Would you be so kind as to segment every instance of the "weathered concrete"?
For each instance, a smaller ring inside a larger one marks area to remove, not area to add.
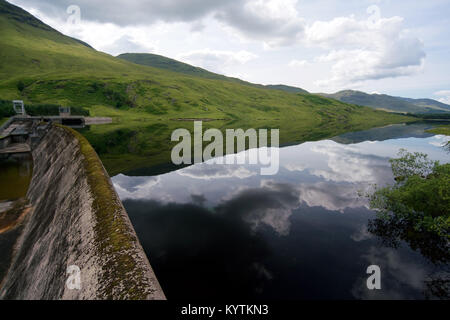
[[[0,298],[7,299],[166,299],[136,235],[126,212],[104,168],[90,145],[78,134],[67,128],[53,126],[32,152],[34,160],[33,178],[27,196],[32,207],[23,224],[23,231],[17,243],[10,268],[0,288]],[[67,267],[76,264],[81,270],[81,290],[70,290],[66,284],[68,278]]]

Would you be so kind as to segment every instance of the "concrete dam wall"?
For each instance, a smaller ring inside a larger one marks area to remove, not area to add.
[[[23,221],[23,230],[16,243],[10,267],[0,286],[0,299],[139,299],[165,299],[164,294],[137,237],[126,212],[99,158],[87,140],[74,130],[54,124],[32,151],[34,168],[32,179],[27,195],[30,209]],[[72,274],[68,266],[75,266],[73,270],[79,270],[80,286],[69,286]]]

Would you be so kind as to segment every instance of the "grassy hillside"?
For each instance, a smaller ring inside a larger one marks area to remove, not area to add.
[[[154,54],[142,53],[125,53],[117,56],[117,58],[137,64],[147,66],[163,69],[171,71],[208,79],[231,80],[240,80],[228,77],[208,71],[204,69],[197,67],[172,59],[159,55]]]
[[[265,87],[269,89],[281,90],[284,91],[292,93],[307,93],[309,92],[305,90],[300,88],[284,85],[266,85]]]
[[[371,110],[350,105],[308,94],[291,94],[278,90],[271,90],[220,79],[207,79],[151,67],[142,66],[99,52],[76,40],[65,36],[44,24],[23,10],[4,1],[0,0],[0,98],[6,100],[21,98],[29,103],[45,103],[92,108],[101,107],[110,107],[109,113],[120,110],[135,114],[142,113],[144,117],[159,119],[182,118],[186,117],[224,119],[293,119],[318,122],[345,118],[350,122],[359,117],[385,119],[391,122],[395,117]]]
[[[4,1],[0,0],[0,100],[22,99],[29,105],[44,104],[87,108],[92,116],[109,116],[114,118],[114,125],[94,128],[85,133],[100,154],[110,172],[115,173],[139,166],[168,162],[163,150],[168,148],[169,133],[172,128],[183,126],[191,127],[190,123],[171,120],[184,118],[209,119],[223,119],[210,124],[222,127],[273,127],[282,128],[282,143],[296,142],[329,137],[337,133],[412,120],[409,118],[344,103],[315,95],[271,89],[243,82],[226,79],[214,79],[152,67],[140,65],[99,52],[79,41],[65,36],[39,21],[23,10]],[[157,157],[149,160],[150,155]]]
[[[350,90],[346,90],[333,94],[321,94],[322,96],[335,99],[343,102],[365,106],[377,109],[403,113],[429,113],[450,112],[450,106],[431,99],[413,99],[397,97],[381,94],[368,94],[363,92]]]
[[[160,55],[145,53],[125,53],[116,57],[136,64],[158,68],[193,76],[208,79],[212,79],[229,81],[245,85],[253,86],[258,88],[262,88],[278,90],[294,93],[308,93],[306,90],[295,87],[283,85],[263,85],[250,83],[236,78],[229,77],[208,71],[204,69],[197,67],[172,59]]]

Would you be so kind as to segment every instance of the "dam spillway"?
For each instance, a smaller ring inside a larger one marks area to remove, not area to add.
[[[96,153],[84,137],[72,129],[58,125],[50,124],[31,148],[33,159],[33,175],[27,195],[28,205],[26,215],[22,223],[22,231],[16,242],[11,264],[5,277],[0,280],[0,299],[44,299],[49,300],[108,299],[163,300],[165,296],[138,239],[125,210],[113,187],[109,177]],[[69,266],[76,266],[80,271],[81,288],[74,289],[67,285]]]

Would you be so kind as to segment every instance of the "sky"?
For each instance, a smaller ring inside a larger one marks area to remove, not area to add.
[[[269,84],[284,84],[303,88],[309,91],[330,93],[347,89],[415,98],[431,98],[450,104],[450,0],[215,0],[108,0],[8,0],[14,4],[20,6],[62,33],[83,40],[98,50],[114,55],[129,52],[159,54],[219,73],[256,83]]]

